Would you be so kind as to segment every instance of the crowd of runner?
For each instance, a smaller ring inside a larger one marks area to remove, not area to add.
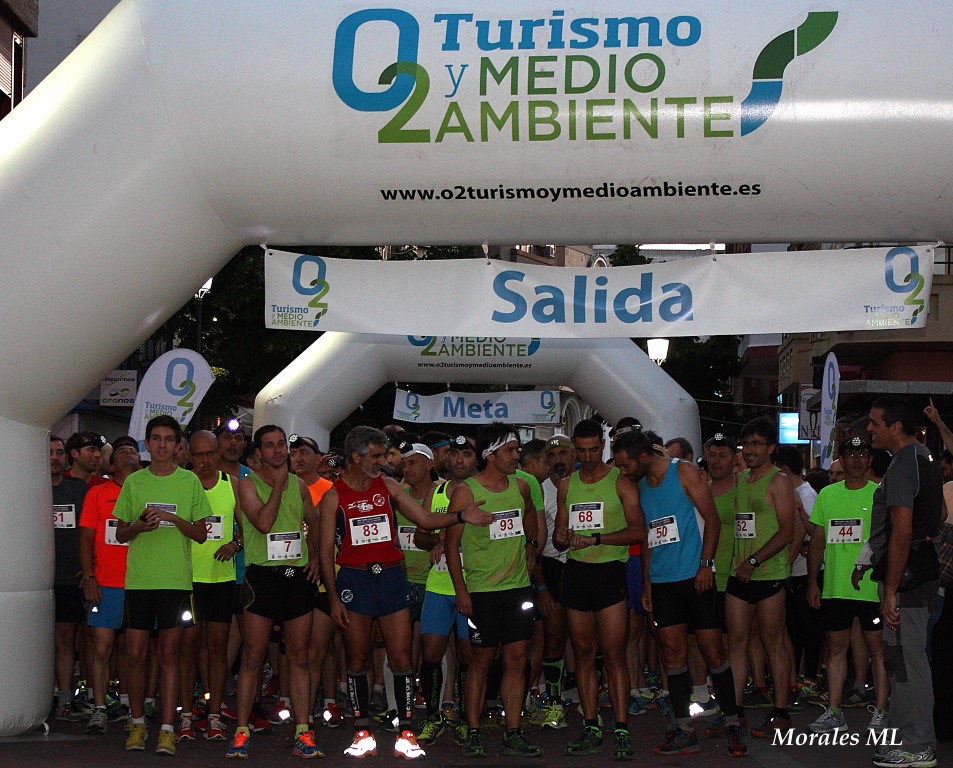
[[[49,440],[56,543],[56,720],[85,720],[87,734],[106,733],[109,722],[124,722],[127,750],[145,750],[151,721],[159,726],[155,752],[168,755],[196,736],[224,742],[226,758],[248,758],[254,733],[285,725],[294,729],[293,756],[322,757],[316,727],[354,727],[347,757],[375,756],[383,732],[392,732],[394,755],[417,760],[439,738],[453,739],[465,756],[540,756],[531,728],[565,729],[569,707],[582,715],[582,731],[566,739],[565,754],[586,757],[609,749],[618,761],[637,757],[627,723],[650,710],[666,715],[653,753],[665,756],[698,753],[704,734],[735,758],[747,755],[749,737],[774,739],[792,729],[791,713],[816,703],[823,711],[807,728],[822,739],[847,729],[844,707],[867,707],[875,766],[936,765],[928,642],[934,622],[937,644],[948,638],[933,541],[942,535],[953,470],[949,449],[938,462],[915,437],[913,412],[906,402],[887,397],[872,407],[867,431],[844,438],[831,469],[807,471],[799,448],[779,445],[773,421],[756,418],[732,437],[718,432],[695,453],[689,441],[644,430],[635,418],[622,419],[604,439],[603,424],[585,419],[568,434],[522,443],[516,428],[492,423],[472,435],[356,427],[339,447],[324,453],[315,440],[268,424],[257,429],[250,444],[237,421],[185,437],[175,419],[159,416],[146,427],[147,463],[131,437],[106,440],[88,431]],[[925,413],[949,448],[953,437],[931,405]],[[502,743],[490,748],[486,733],[499,731]]]

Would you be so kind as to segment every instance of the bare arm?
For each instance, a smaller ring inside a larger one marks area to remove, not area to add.
[[[480,511],[478,505],[472,501],[463,509],[455,509],[452,504],[446,513],[430,513],[412,499],[396,481],[390,478],[384,478],[385,483],[400,511],[404,516],[418,526],[428,530],[447,528],[460,522],[469,522],[474,524],[488,526],[493,520],[493,516]]]
[[[249,476],[239,480],[239,493],[241,505],[245,516],[260,533],[269,533],[277,518],[281,497],[289,481],[289,474],[286,467],[274,470],[274,484],[268,499],[263,502],[259,496],[255,482]]]
[[[464,580],[459,548],[464,528],[464,525],[454,525],[444,530],[444,546],[448,569],[455,590],[457,607],[458,611],[468,617],[472,617],[472,603]],[[462,509],[473,503],[473,497],[472,492],[468,486],[464,484],[455,489],[452,494],[448,511],[454,513],[458,509]]]
[[[942,420],[931,398],[929,406],[924,409],[924,413],[931,422],[937,427],[942,441],[946,449],[953,452],[953,432]]]
[[[337,625],[343,629],[349,621],[348,613],[338,595],[336,588],[334,565],[334,548],[336,517],[339,501],[336,489],[332,487],[322,496],[318,509],[318,524],[319,532],[318,541],[321,578],[327,592],[331,610],[331,617]]]

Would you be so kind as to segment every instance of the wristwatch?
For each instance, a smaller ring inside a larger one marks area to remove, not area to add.
[[[527,540],[527,543],[537,549],[539,548],[539,543],[538,539],[534,538],[532,538]]]
[[[700,559],[699,563],[700,567],[714,567],[714,559]]]
[[[755,556],[751,555],[753,556],[748,557],[747,561],[752,567],[757,568],[760,564],[758,560]]]

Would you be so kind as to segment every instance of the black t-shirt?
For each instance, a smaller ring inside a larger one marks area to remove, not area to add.
[[[80,570],[79,549],[80,532],[79,525],[83,501],[88,489],[87,483],[79,479],[64,476],[60,484],[52,487],[55,555],[54,582],[57,585],[78,585],[77,574]]]

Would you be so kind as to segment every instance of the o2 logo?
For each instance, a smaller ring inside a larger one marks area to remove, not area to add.
[[[295,260],[292,271],[292,286],[296,292],[303,296],[309,297],[308,306],[316,310],[313,322],[313,327],[317,327],[320,320],[328,311],[328,304],[323,300],[329,291],[329,284],[326,279],[326,264],[320,257],[312,255],[301,255]],[[314,278],[309,280],[304,277],[305,269],[309,272],[314,271]]]
[[[405,403],[408,410],[413,416],[413,420],[415,421],[419,418],[420,412],[420,407],[419,396],[415,393],[408,391],[405,398]]]
[[[194,382],[195,372],[193,362],[186,358],[177,357],[170,361],[166,372],[165,385],[167,392],[174,397],[179,398],[176,404],[186,409],[179,416],[180,425],[186,423],[188,415],[193,411],[195,406],[191,399],[197,389]],[[179,384],[175,384],[175,372],[180,367],[184,369],[184,375]]]
[[[885,258],[885,283],[892,292],[899,294],[911,294],[904,299],[904,305],[913,307],[912,320],[915,320],[924,307],[925,301],[919,297],[925,283],[923,276],[919,271],[919,257],[914,249],[907,247],[898,247],[890,249]],[[900,265],[910,268],[899,270],[900,274],[906,274],[902,282],[898,282],[896,276]]]
[[[542,391],[540,395],[540,405],[544,412],[548,415],[555,421],[556,413],[556,400],[552,391]]]

